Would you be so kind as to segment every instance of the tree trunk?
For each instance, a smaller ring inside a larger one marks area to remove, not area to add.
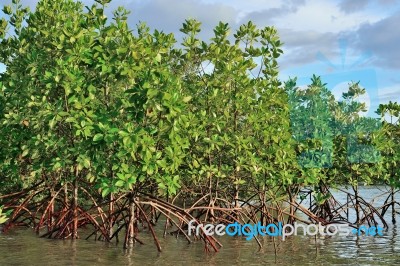
[[[392,207],[392,223],[395,224],[396,224],[396,220],[395,218],[396,214],[395,209],[395,204],[394,193],[394,189],[392,186],[391,191],[391,197],[392,205],[391,203]]]
[[[114,206],[113,199],[114,201],[113,193],[110,193],[110,197],[109,210],[109,238],[110,240],[113,234],[113,220]]]
[[[132,192],[129,196],[129,219],[125,237],[124,246],[125,249],[129,247],[127,246],[134,243],[135,231],[135,204],[133,195]]]
[[[51,204],[51,205],[48,212],[47,227],[48,232],[52,231],[53,229],[53,223],[54,205],[54,200]],[[53,200],[55,193],[53,188],[51,188],[50,191],[50,200]]]
[[[68,199],[68,189],[67,182],[64,186],[64,203],[67,207],[69,205],[68,202],[69,202]]]
[[[132,244],[133,244],[135,235],[134,229],[135,221],[135,205],[133,199],[132,199],[130,203],[130,221],[129,228],[130,226],[129,243]]]
[[[78,237],[78,231],[77,233],[78,225],[78,177],[76,177],[73,183],[73,200],[72,204],[73,210],[73,220],[72,237],[73,239],[77,239]]]
[[[353,188],[355,195],[355,203],[356,219],[356,224],[359,225],[360,221],[360,219],[359,214],[360,216],[359,207],[360,209],[359,203],[358,186],[356,185],[357,186],[353,186]]]

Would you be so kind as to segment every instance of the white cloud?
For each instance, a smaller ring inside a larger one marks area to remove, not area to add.
[[[380,88],[378,92],[379,100],[380,103],[388,103],[389,101],[396,102],[400,102],[400,85],[396,84],[397,85],[387,86],[389,87]]]
[[[310,30],[318,32],[327,32],[338,33],[343,31],[354,30],[361,24],[367,22],[372,23],[382,19],[382,16],[378,14],[374,15],[369,13],[366,17],[366,12],[351,14],[347,14],[343,13],[334,1],[309,0],[306,5],[300,6],[296,13],[290,13],[286,16],[280,17],[275,19],[277,27],[300,31],[305,31]]]

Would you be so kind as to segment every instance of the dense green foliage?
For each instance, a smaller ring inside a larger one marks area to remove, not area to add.
[[[72,2],[41,1],[37,7],[37,11],[26,20],[27,26],[16,30],[21,33],[4,39],[2,43],[8,43],[9,49],[3,52],[3,61],[7,67],[7,72],[2,75],[3,91],[6,103],[3,110],[5,116],[2,125],[3,146],[7,156],[2,164],[2,173],[22,186],[43,178],[50,179],[54,182],[67,182],[83,176],[101,186],[103,197],[110,192],[129,189],[134,185],[154,178],[160,185],[168,183],[179,165],[180,154],[185,147],[185,140],[180,138],[178,128],[184,119],[181,115],[185,97],[182,95],[179,80],[170,74],[168,58],[174,37],[160,33],[150,35],[145,27],[140,28],[139,36],[133,36],[126,23],[126,11],[120,9],[115,12],[115,22],[106,25],[102,7],[93,6],[88,13],[83,13],[81,4]],[[57,15],[51,15],[52,10],[58,10]]]

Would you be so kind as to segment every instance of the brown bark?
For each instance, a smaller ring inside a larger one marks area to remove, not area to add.
[[[110,240],[113,234],[113,225],[114,219],[113,221],[114,205],[114,201],[113,203],[114,198],[113,193],[110,193],[110,197],[109,210],[109,236]]]
[[[73,222],[72,235],[72,239],[77,239],[78,237],[78,231],[77,233],[78,225],[78,177],[76,177],[73,183],[73,199],[72,203],[73,213]]]

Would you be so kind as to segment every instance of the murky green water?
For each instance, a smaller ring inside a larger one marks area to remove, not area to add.
[[[261,239],[264,246],[260,251],[255,241],[247,241],[243,238],[222,237],[218,238],[224,246],[218,253],[205,253],[201,242],[188,245],[184,238],[167,237],[160,240],[164,252],[158,253],[150,236],[142,232],[139,237],[147,244],[143,245],[137,244],[131,249],[123,250],[122,243],[118,245],[90,240],[79,240],[75,241],[67,240],[52,240],[39,238],[29,229],[23,229],[15,230],[7,234],[0,234],[0,265],[400,265],[400,237],[396,227],[392,227],[381,236],[370,237],[364,236],[350,236],[346,237],[336,236],[329,238],[319,238],[300,236],[293,236],[283,241],[275,238],[276,248],[276,257],[275,255],[273,238],[267,237]],[[377,189],[364,189],[362,193],[369,199],[383,192]],[[379,204],[382,199],[377,199],[375,204]],[[387,220],[391,220],[388,215]]]

